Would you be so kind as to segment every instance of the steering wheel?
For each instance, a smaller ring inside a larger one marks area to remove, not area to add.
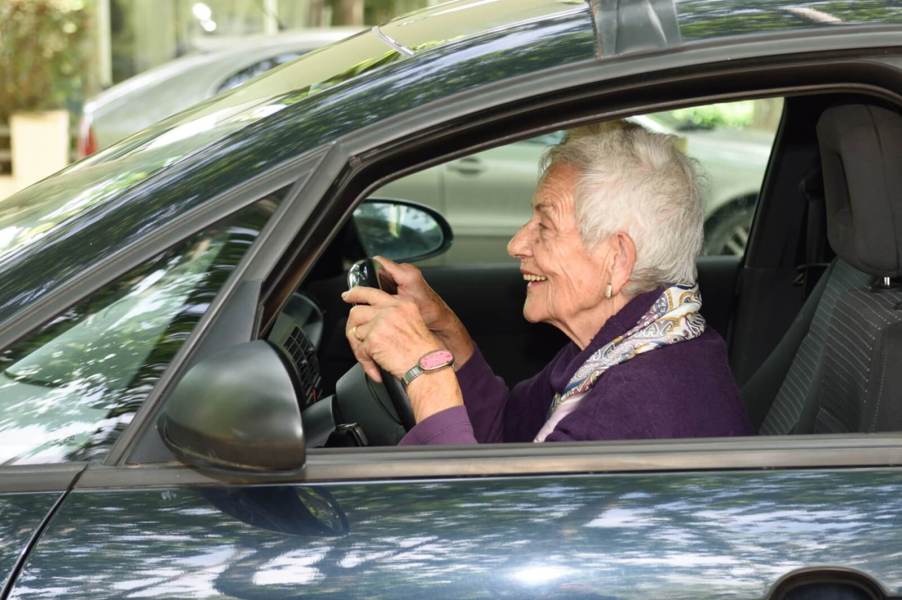
[[[367,384],[377,401],[379,400],[379,388],[381,387],[389,398],[397,418],[405,431],[409,431],[416,423],[410,401],[402,382],[380,367],[382,383],[374,381],[367,376]],[[396,286],[394,282],[381,274],[381,268],[377,262],[370,258],[366,258],[355,262],[348,270],[347,282],[349,289],[356,286],[365,286],[377,288],[391,294],[396,293]]]

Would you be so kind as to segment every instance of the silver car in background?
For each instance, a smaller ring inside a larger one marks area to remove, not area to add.
[[[358,32],[358,27],[301,30],[266,36],[257,36],[212,40],[197,53],[182,57],[128,79],[108,89],[85,104],[79,134],[78,147],[79,157],[84,157],[103,149],[167,117],[241,84],[271,69],[310,51],[332,43]]]
[[[472,154],[393,181],[376,191],[372,196],[417,201],[437,209],[446,217],[454,232],[455,240],[449,252],[429,260],[430,264],[507,262],[506,243],[518,228],[530,218],[532,195],[537,184],[539,162],[546,149],[562,139],[563,132],[555,132]],[[652,131],[678,136],[686,153],[697,161],[702,181],[702,198],[705,214],[705,237],[703,255],[743,255],[776,130],[716,126],[704,127],[694,126],[670,112],[633,116],[629,119]]]

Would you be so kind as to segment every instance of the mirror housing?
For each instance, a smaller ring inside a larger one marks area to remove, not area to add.
[[[201,472],[213,474],[256,474],[285,475],[301,471],[305,463],[305,446],[301,416],[297,395],[292,378],[277,351],[266,342],[258,340],[227,348],[201,360],[192,366],[176,386],[157,420],[157,427],[163,441],[179,460]]]
[[[368,198],[354,210],[352,222],[366,256],[383,256],[396,261],[413,261],[439,255],[449,248],[453,240],[453,232],[446,219],[434,209],[420,204],[404,200],[385,198]]]

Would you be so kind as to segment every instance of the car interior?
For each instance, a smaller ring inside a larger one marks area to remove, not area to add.
[[[731,365],[754,428],[763,435],[891,431],[902,429],[902,405],[898,401],[902,373],[892,367],[902,360],[902,291],[893,275],[899,271],[902,252],[902,203],[892,193],[902,185],[902,175],[892,162],[902,154],[902,117],[894,104],[869,94],[797,94],[785,98],[744,254],[699,257],[698,273],[706,322],[727,340]],[[396,443],[406,431],[390,393],[364,379],[343,336],[348,308],[339,297],[347,285],[347,271],[354,262],[371,255],[367,231],[356,216],[345,223],[267,331],[268,339],[283,350],[305,392],[304,422],[309,446],[387,445]],[[509,385],[535,374],[568,340],[552,326],[528,323],[520,316],[526,289],[515,260],[506,263],[421,261],[424,277],[466,324],[488,362]],[[370,202],[384,197],[380,188],[363,194]],[[402,200],[416,204],[419,198],[407,197]]]

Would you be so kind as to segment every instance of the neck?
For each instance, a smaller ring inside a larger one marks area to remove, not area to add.
[[[594,337],[610,318],[617,313],[635,297],[621,293],[609,299],[606,299],[591,309],[583,311],[567,322],[553,323],[559,329],[582,350],[588,347]]]

